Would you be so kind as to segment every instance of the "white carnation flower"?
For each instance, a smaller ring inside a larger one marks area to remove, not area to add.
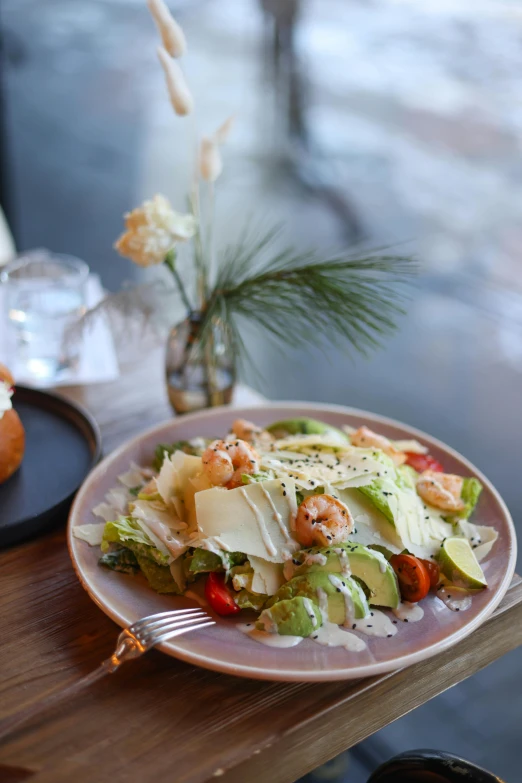
[[[145,201],[142,206],[125,215],[126,230],[116,242],[115,247],[121,255],[127,257],[140,266],[145,267],[161,263],[165,260],[166,255],[178,242],[186,241],[192,237],[196,230],[196,220],[192,214],[181,214],[172,209],[169,200],[157,193],[152,200]]]

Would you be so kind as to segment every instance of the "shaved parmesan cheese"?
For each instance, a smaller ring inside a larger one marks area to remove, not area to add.
[[[73,527],[72,530],[74,537],[87,542],[91,546],[99,546],[102,541],[105,524],[103,523],[95,523],[93,524],[84,525]]]
[[[395,475],[395,469],[382,462],[381,453],[375,450],[346,446],[340,451],[316,451],[303,447],[303,453],[278,451],[262,456],[261,465],[263,469],[272,470],[276,475],[284,480],[285,475],[294,480],[297,487],[308,490],[329,484],[339,489],[362,486],[371,483],[374,479]]]
[[[132,518],[137,519],[158,549],[165,554],[170,554],[175,558],[188,549],[188,542],[183,532],[187,525],[174,516],[172,512],[158,509],[157,504],[146,501],[137,501],[133,506],[131,513]]]
[[[165,457],[159,474],[156,480],[158,492],[167,505],[173,504],[175,496],[182,496],[188,481],[202,471],[202,461],[200,457],[185,454],[184,452],[178,451],[172,455]]]
[[[479,562],[485,558],[498,538],[498,533],[493,527],[476,525],[466,520],[460,520],[458,523],[458,531],[468,539],[476,557]]]
[[[232,490],[213,488],[195,493],[195,503],[198,525],[202,539],[210,537],[222,541],[230,551],[237,551],[275,563],[283,563],[289,552],[296,550],[300,546],[291,536],[291,519],[295,502],[295,485],[288,477],[284,482],[273,480],[251,484]]]
[[[304,447],[310,447],[319,446],[323,448],[341,449],[345,449],[347,446],[346,440],[334,432],[323,434],[292,435],[275,441],[272,447],[276,450],[300,450]]]
[[[95,516],[103,518],[105,522],[109,521],[113,521],[119,517],[122,512],[117,510],[111,505],[107,503],[103,502],[94,507],[92,512]]]
[[[282,564],[269,562],[263,559],[250,555],[248,560],[254,571],[251,588],[252,592],[269,595],[274,595],[284,582],[283,569]]]
[[[393,552],[398,553],[402,551],[404,547],[396,529],[365,495],[355,489],[348,489],[338,492],[339,498],[347,507],[354,518],[354,529],[349,539],[364,545],[375,544],[385,546]]]
[[[416,440],[412,440],[398,440],[392,442],[396,449],[402,452],[408,452],[418,454],[428,454],[428,448]]]
[[[146,478],[141,468],[132,461],[128,471],[118,476],[118,481],[126,487],[130,489],[143,484]]]

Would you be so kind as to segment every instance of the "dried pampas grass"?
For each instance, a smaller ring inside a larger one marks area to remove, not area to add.
[[[172,16],[164,0],[147,0],[147,5],[159,32],[165,49],[173,58],[181,58],[186,52],[187,46],[185,36],[181,27]]]
[[[168,91],[171,103],[176,114],[180,116],[184,116],[189,114],[193,111],[194,101],[180,66],[171,58],[166,50],[160,46],[157,50],[158,57],[164,72]]]

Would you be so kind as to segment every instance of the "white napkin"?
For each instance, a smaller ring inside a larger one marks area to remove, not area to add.
[[[113,339],[107,319],[100,315],[86,331],[81,340],[79,351],[79,360],[76,366],[60,374],[60,378],[44,385],[51,386],[97,383],[116,379],[119,374],[118,362]],[[4,310],[4,290],[0,284],[0,362],[9,366],[15,376],[17,382],[29,386],[39,387],[43,385],[41,379],[36,380],[24,370],[23,366],[17,366],[15,357],[7,356],[7,336],[5,332],[6,316]],[[86,286],[86,303],[88,308],[94,307],[105,295],[99,277],[90,273]]]

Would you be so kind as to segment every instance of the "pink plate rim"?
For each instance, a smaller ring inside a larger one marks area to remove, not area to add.
[[[450,446],[418,429],[395,419],[352,407],[332,404],[294,401],[271,401],[266,403],[237,406],[221,406],[165,421],[146,430],[119,446],[100,462],[87,477],[76,496],[69,514],[67,533],[68,548],[74,569],[83,587],[98,607],[121,627],[128,626],[129,620],[112,606],[94,581],[88,578],[82,566],[80,544],[84,543],[73,537],[71,528],[82,521],[77,517],[86,495],[91,492],[110,465],[134,447],[156,433],[174,429],[178,423],[185,425],[216,418],[225,413],[233,413],[240,417],[254,414],[256,410],[281,410],[306,409],[320,418],[321,412],[350,416],[401,429],[405,437],[417,438],[460,461],[481,480],[485,488],[494,498],[501,510],[509,539],[508,546],[509,556],[501,582],[483,609],[461,627],[455,630],[439,641],[416,651],[390,660],[360,665],[355,667],[301,671],[290,668],[266,668],[255,666],[231,664],[217,655],[202,655],[179,648],[174,641],[165,643],[158,648],[169,655],[194,665],[219,672],[255,679],[278,681],[318,682],[357,679],[378,675],[413,665],[448,649],[461,641],[479,627],[496,609],[508,589],[514,575],[517,553],[516,532],[510,512],[497,490],[478,468]],[[199,435],[195,429],[193,438]]]

